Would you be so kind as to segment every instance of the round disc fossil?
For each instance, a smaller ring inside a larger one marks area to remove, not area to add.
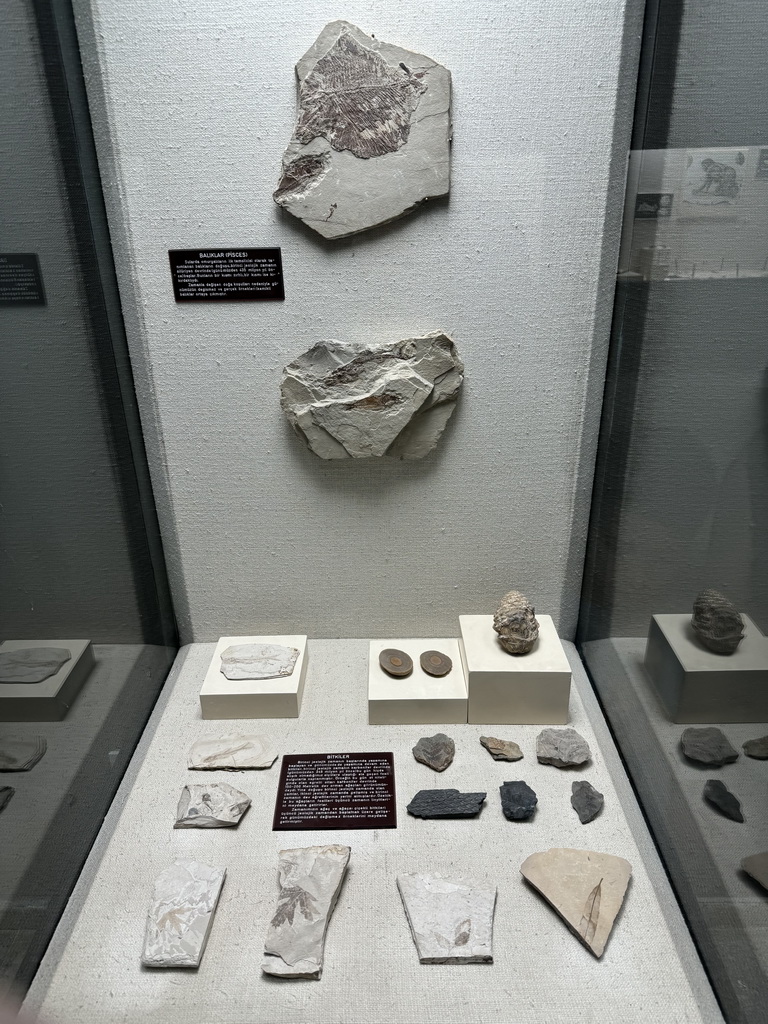
[[[420,659],[420,663],[423,670],[427,673],[433,676],[440,677],[449,673],[452,668],[452,660],[446,655],[434,650],[430,650],[421,654]]]
[[[412,672],[413,664],[411,657],[403,651],[396,649],[384,649],[379,656],[379,662],[382,669],[390,675],[396,677],[403,677],[408,675]]]

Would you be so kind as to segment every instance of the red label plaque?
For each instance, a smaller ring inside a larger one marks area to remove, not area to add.
[[[336,753],[285,755],[282,761],[272,830],[397,828],[393,754],[389,752],[372,753]]]

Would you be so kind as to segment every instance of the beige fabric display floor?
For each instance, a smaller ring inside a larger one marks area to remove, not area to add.
[[[219,723],[201,720],[198,693],[215,645],[198,643],[182,651],[25,1005],[49,1024],[137,1022],[144,1024],[352,1024],[465,1024],[489,1020],[509,1024],[632,1024],[722,1021],[591,690],[572,645],[565,645],[574,670],[570,723],[590,742],[594,760],[586,769],[573,773],[537,763],[534,752],[538,726],[446,726],[456,743],[455,761],[442,775],[414,761],[410,749],[419,737],[440,731],[438,727],[367,725],[367,640],[310,641],[305,699],[299,719]],[[229,782],[253,797],[253,805],[237,830],[172,830],[181,786],[204,779],[186,769],[186,750],[200,736],[239,730],[268,733],[280,752],[394,751],[399,821],[397,830],[294,832],[270,831],[280,763],[263,772],[211,773],[205,777]],[[321,981],[288,981],[264,977],[259,969],[264,936],[278,894],[277,855],[280,848],[337,842],[352,846],[350,866],[327,936],[324,973]],[[493,965],[420,965],[395,882],[397,873],[422,871],[474,877],[498,886]],[[635,869],[624,906],[602,961],[595,960],[518,872],[527,855],[556,846],[590,849],[626,857]],[[141,969],[140,961],[146,913],[155,877],[179,855],[226,867],[228,874],[204,959],[198,971]],[[420,788],[487,789],[487,803],[478,819],[425,821],[408,816],[405,806]],[[500,782],[522,778],[539,794],[534,820],[516,824],[503,819],[498,792]],[[584,827],[570,805],[571,782],[585,778],[606,795],[603,813]],[[517,763],[495,762],[478,742],[483,733],[516,740],[525,757]]]

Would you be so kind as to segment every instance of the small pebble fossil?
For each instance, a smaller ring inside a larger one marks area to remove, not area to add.
[[[381,667],[385,672],[394,677],[404,677],[410,674],[413,669],[413,662],[410,656],[406,653],[397,649],[384,649],[379,656],[379,662]]]
[[[517,591],[510,591],[502,599],[493,619],[493,627],[498,635],[501,646],[509,653],[519,655],[530,653],[539,635],[539,625],[535,617],[535,608],[522,593]]]
[[[453,740],[445,734],[439,733],[431,737],[422,737],[412,749],[413,754],[416,760],[439,772],[443,771],[452,763],[455,753],[455,745]]]
[[[446,675],[452,670],[452,660],[447,656],[438,651],[430,650],[422,653],[420,657],[420,664],[423,670],[428,674],[437,677],[441,677]]]
[[[742,617],[733,603],[719,591],[712,589],[705,589],[699,593],[694,602],[691,623],[692,628],[703,645],[711,651],[721,654],[731,654],[735,652],[744,636],[744,625]]]

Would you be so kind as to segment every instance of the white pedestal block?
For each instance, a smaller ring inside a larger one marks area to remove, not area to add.
[[[220,638],[209,666],[200,693],[202,719],[213,720],[280,718],[298,718],[305,682],[307,663],[307,635],[279,635],[275,636],[245,636]],[[221,654],[228,646],[253,643],[276,644],[297,648],[300,653],[290,676],[261,680],[230,680],[221,671]]]
[[[369,725],[410,724],[467,724],[467,690],[458,639],[388,639],[370,641],[369,653],[368,701]],[[412,658],[414,667],[411,675],[403,678],[392,677],[380,668],[379,654],[386,648],[394,648],[404,651]],[[420,665],[420,655],[427,650],[437,650],[451,658],[454,667],[444,677],[435,677],[424,672]]]
[[[29,722],[60,721],[64,719],[95,663],[91,642],[83,639],[63,639],[59,640],[8,640],[0,645],[0,653],[31,648],[64,648],[70,651],[71,659],[62,666],[57,673],[38,683],[0,683],[0,722]]]
[[[646,647],[644,665],[672,721],[679,724],[752,722],[761,723],[768,721],[768,639],[748,616],[744,615],[744,638],[732,655],[717,654],[706,649],[690,626],[691,614],[661,614],[652,616]]]
[[[525,655],[511,655],[502,648],[493,629],[493,617],[489,615],[462,615],[460,619],[462,656],[468,689],[468,723],[476,724],[563,724],[568,722],[571,673],[570,665],[550,616],[538,614],[539,636],[531,652]]]

